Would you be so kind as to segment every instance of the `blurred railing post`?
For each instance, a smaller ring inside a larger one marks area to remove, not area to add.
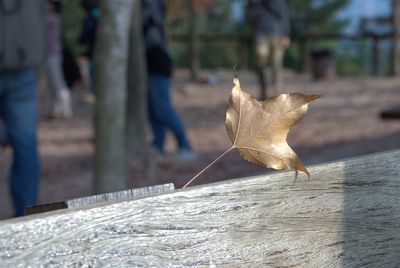
[[[199,42],[197,24],[197,14],[196,9],[195,0],[189,0],[189,22],[190,28],[189,26],[190,44],[190,66],[191,78],[193,81],[197,81],[199,76],[199,70],[200,66],[199,61]]]
[[[391,73],[394,77],[400,74],[400,47],[399,43],[400,31],[400,0],[392,0],[392,23],[393,27],[392,56],[392,64]]]
[[[243,69],[248,69],[249,67],[249,47],[248,38],[245,36],[241,36],[239,39],[238,53],[240,62],[240,68]]]
[[[389,40],[393,38],[393,33],[372,33],[356,34],[324,33],[308,34],[293,38],[293,42],[299,42],[300,63],[301,73],[308,74],[311,72],[311,57],[310,48],[313,42],[324,40],[346,40],[350,41],[361,40],[371,40],[372,46],[369,52],[371,57],[371,66],[370,74],[379,74],[381,66],[380,61],[382,56],[379,50],[379,46],[382,40]],[[242,68],[253,68],[253,50],[252,52],[253,45],[251,36],[245,35],[215,34],[205,34],[203,35],[198,35],[199,42],[204,42],[205,44],[209,44],[217,42],[236,42],[238,45],[238,52],[239,60],[238,64],[241,64]],[[173,42],[181,42],[186,44],[190,43],[190,35],[172,35]],[[247,65],[245,62],[247,59]],[[400,52],[399,55],[399,60],[400,58]]]
[[[372,52],[371,50],[372,55],[371,60],[372,60],[371,64],[372,70],[372,75],[374,76],[378,76],[380,71],[379,64],[380,60],[379,45],[380,38],[376,35],[374,35],[371,37],[372,41]]]
[[[243,39],[244,38],[239,38],[239,43],[237,48],[238,50],[239,60],[240,68],[246,68],[245,66],[247,61],[246,56],[247,56],[245,52],[244,54],[245,47],[246,47],[244,42]]]
[[[304,74],[309,73],[311,68],[310,59],[310,39],[306,36],[302,36],[300,39],[300,44],[301,62],[301,72]]]

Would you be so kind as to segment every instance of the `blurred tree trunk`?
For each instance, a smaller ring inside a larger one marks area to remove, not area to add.
[[[195,0],[189,0],[189,28],[190,34],[189,32],[190,40],[190,64],[191,78],[193,81],[197,81],[199,77],[199,70],[200,66],[199,61],[199,42],[198,35],[197,18],[197,14],[196,9]]]
[[[102,13],[98,26],[95,56],[95,78],[96,98],[94,124],[95,136],[95,158],[94,189],[95,193],[101,193],[121,190],[126,188],[126,147],[125,143],[126,133],[125,127],[126,121],[127,73],[128,59],[129,31],[131,23],[132,11],[133,4],[135,0],[121,0],[115,1],[103,0],[100,2]]]
[[[396,76],[400,74],[400,46],[399,42],[400,32],[400,0],[392,0],[392,19],[393,29],[392,60],[392,75]]]
[[[148,124],[147,115],[147,80],[146,63],[144,43],[142,32],[141,1],[135,1],[134,6],[133,17],[130,29],[130,36],[128,64],[128,80],[127,123],[127,138],[128,158],[132,160],[137,160],[144,164],[147,175],[154,175],[156,167],[151,158],[150,152],[147,140],[147,128]]]

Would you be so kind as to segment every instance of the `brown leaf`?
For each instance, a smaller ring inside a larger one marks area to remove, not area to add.
[[[299,93],[282,94],[278,96],[270,98],[264,101],[259,101],[245,92],[241,90],[238,78],[234,78],[234,86],[231,93],[230,102],[226,115],[226,126],[228,134],[233,143],[233,147],[239,150],[240,154],[248,161],[255,164],[279,170],[298,170],[310,174],[293,150],[289,146],[286,141],[287,136],[289,129],[302,119],[308,108],[308,103],[320,97],[319,95],[306,95]]]

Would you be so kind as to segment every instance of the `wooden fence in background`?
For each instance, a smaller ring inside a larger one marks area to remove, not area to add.
[[[311,69],[311,47],[313,42],[328,40],[355,40],[364,40],[372,42],[371,49],[371,65],[372,67],[370,75],[378,75],[380,72],[380,59],[381,57],[379,47],[380,42],[384,40],[393,40],[394,36],[390,33],[382,34],[365,33],[367,34],[357,34],[353,35],[347,34],[311,34],[294,38],[292,42],[299,42],[300,46],[301,60],[301,71],[304,73],[309,73]],[[239,44],[237,53],[238,53],[240,61],[240,67],[245,69],[249,68],[251,64],[252,50],[251,46],[253,44],[251,36],[241,34],[237,35],[231,34],[206,34],[204,35],[199,35],[198,42],[205,43],[228,42],[235,42]],[[182,43],[190,44],[190,39],[188,35],[172,35],[172,41]],[[399,62],[392,58],[389,60],[391,67],[392,71]],[[196,62],[195,66],[199,66]]]

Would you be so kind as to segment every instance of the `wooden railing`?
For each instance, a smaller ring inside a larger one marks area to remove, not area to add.
[[[365,34],[356,34],[352,35],[348,34],[309,34],[296,39],[300,42],[302,69],[303,72],[309,72],[311,68],[310,49],[312,42],[315,42],[325,40],[369,40],[372,42],[371,51],[371,67],[372,67],[370,75],[380,75],[380,55],[379,44],[382,40],[393,39],[393,34],[388,33],[382,34],[367,33]]]
[[[114,203],[93,205],[83,208],[64,209],[0,222],[0,267],[107,267],[111,266],[130,267],[348,267],[400,267],[400,150],[389,152],[309,167],[311,179],[301,175],[294,185],[294,172],[284,172],[205,185],[139,199]]]
[[[304,73],[310,72],[311,68],[310,49],[313,42],[328,40],[369,40],[372,42],[371,51],[371,75],[378,75],[380,72],[380,61],[379,44],[382,40],[393,39],[393,33],[375,34],[376,33],[355,34],[328,34],[309,34],[302,36],[294,37],[292,41],[295,42],[299,42],[300,46],[301,60],[301,68]],[[238,53],[240,60],[240,66],[245,69],[250,67],[251,63],[252,39],[250,35],[241,34],[237,35],[233,34],[208,34],[199,36],[199,41],[204,43],[227,42],[239,42]],[[186,35],[172,35],[171,37],[173,42],[189,43],[189,37]]]

